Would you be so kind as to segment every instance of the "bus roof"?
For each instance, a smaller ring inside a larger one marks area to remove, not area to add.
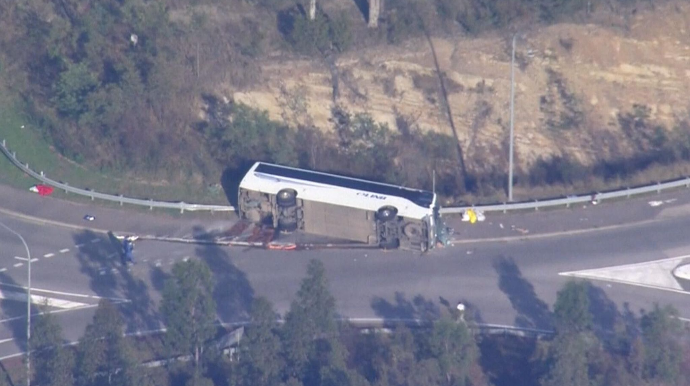
[[[434,199],[434,195],[432,192],[412,189],[381,183],[326,173],[295,168],[260,162],[259,162],[252,168],[254,172],[262,173],[275,176],[307,181],[368,192],[378,194],[401,197],[409,200],[422,207],[429,208],[433,205]]]

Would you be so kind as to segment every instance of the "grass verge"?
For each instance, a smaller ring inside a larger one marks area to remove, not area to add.
[[[62,157],[40,134],[38,129],[30,126],[29,119],[22,115],[17,103],[4,90],[0,89],[0,140],[4,139],[9,149],[15,152],[21,162],[28,163],[30,168],[37,172],[43,171],[50,179],[66,182],[73,186],[111,194],[121,194],[127,197],[171,201],[182,201],[193,203],[229,205],[222,189],[211,189],[201,184],[188,183],[170,184],[163,182],[151,182],[143,178],[134,179],[115,172],[106,174],[95,171]],[[38,182],[18,169],[4,156],[0,156],[0,183],[23,189],[27,189]],[[77,196],[56,192],[61,197],[73,200]]]

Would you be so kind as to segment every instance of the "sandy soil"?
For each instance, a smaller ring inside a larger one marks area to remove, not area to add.
[[[640,12],[626,19],[627,28],[606,25],[599,20],[594,24],[561,24],[530,31],[518,40],[515,101],[516,157],[523,168],[541,157],[566,153],[586,163],[605,157],[631,154],[631,147],[618,125],[617,113],[631,111],[633,104],[647,105],[651,110],[651,120],[671,130],[677,120],[688,116],[687,96],[690,90],[690,4],[677,4]],[[496,161],[507,158],[504,151],[509,125],[510,67],[510,43],[504,35],[476,38],[432,39],[433,44],[446,85],[453,119],[471,168],[479,169],[490,158]],[[381,47],[340,57],[337,62],[340,94],[336,101],[354,112],[365,112],[394,129],[397,114],[425,129],[451,134],[445,111],[429,42],[423,39],[407,42],[403,47]],[[284,61],[262,63],[262,83],[249,89],[233,90],[227,97],[254,107],[267,110],[272,118],[295,124],[312,124],[325,130],[330,130],[329,116],[333,101],[332,77],[325,63],[302,60]],[[582,121],[569,128],[559,128],[562,113],[580,117]],[[220,85],[219,90],[228,90],[227,85]]]

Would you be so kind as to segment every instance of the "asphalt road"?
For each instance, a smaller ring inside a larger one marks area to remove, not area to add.
[[[161,327],[156,308],[163,282],[173,263],[188,258],[202,258],[210,265],[216,277],[216,296],[219,306],[219,317],[226,322],[242,320],[253,297],[260,295],[267,296],[281,313],[288,309],[310,258],[319,258],[325,263],[339,312],[346,317],[414,318],[437,314],[440,308],[461,301],[468,305],[477,320],[488,323],[544,328],[550,328],[549,312],[559,289],[568,279],[558,273],[655,260],[690,254],[685,234],[690,225],[690,194],[684,191],[587,208],[509,215],[489,215],[486,223],[472,226],[451,218],[450,223],[456,230],[456,246],[435,250],[426,255],[404,252],[385,252],[376,250],[276,251],[142,241],[138,243],[135,252],[138,263],[129,270],[121,267],[113,245],[106,235],[85,229],[74,229],[79,226],[136,233],[183,235],[231,226],[232,216],[218,215],[189,218],[101,208],[42,198],[0,186],[1,207],[31,216],[74,224],[68,228],[0,214],[0,220],[24,236],[31,250],[33,293],[49,300],[48,311],[56,312],[68,340],[76,340],[81,334],[101,296],[121,303],[131,331],[142,331]],[[5,300],[0,301],[0,358],[23,351],[26,306],[19,302],[27,282],[25,252],[18,238],[0,229],[0,288]],[[655,302],[675,304],[683,317],[690,317],[687,294],[602,281],[592,290],[593,306],[599,326],[610,327],[616,317],[652,307]],[[481,238],[538,236],[526,239],[467,241],[475,233]],[[85,213],[95,214],[96,221],[85,224],[81,219]],[[648,205],[651,200],[662,200],[663,204],[655,207]]]

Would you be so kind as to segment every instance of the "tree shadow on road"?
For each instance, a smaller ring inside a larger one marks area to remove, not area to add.
[[[27,343],[26,339],[27,335],[27,306],[26,301],[23,302],[14,300],[4,299],[0,301],[0,307],[2,314],[3,323],[7,326],[12,333],[15,343],[22,351],[26,351],[27,347]],[[0,292],[16,293],[22,295],[25,299],[28,294],[27,290],[23,288],[9,275],[4,272],[0,274]],[[32,317],[42,311],[39,307],[32,303],[30,310]],[[7,298],[8,296],[2,296]]]
[[[217,305],[218,315],[223,322],[227,322],[245,320],[248,318],[250,307],[254,297],[254,291],[245,273],[238,269],[232,262],[228,253],[230,247],[226,247],[210,244],[201,244],[196,249],[195,253],[206,262],[214,276],[215,284],[214,295]],[[194,231],[195,236],[203,240],[205,232],[203,228],[195,226]]]
[[[485,323],[477,306],[466,299],[461,299],[457,302],[452,302],[440,296],[438,302],[426,298],[418,294],[411,300],[407,299],[404,293],[400,292],[396,292],[392,302],[381,297],[376,297],[372,300],[371,305],[376,314],[384,320],[384,325],[389,326],[395,326],[401,323],[411,325],[425,325],[438,319],[443,315],[450,315],[457,316],[457,307],[458,303],[462,303],[466,307],[463,316],[464,320],[474,323]]]
[[[123,265],[121,259],[121,247],[117,239],[86,230],[74,235],[75,245],[81,245],[76,257],[80,265],[80,270],[90,278],[90,287],[97,296],[111,299],[116,303],[122,303],[120,309],[126,321],[130,331],[159,329],[161,326],[156,305],[150,296],[149,287],[142,279],[135,277],[131,268]],[[126,299],[126,303],[121,302]]]
[[[499,276],[499,287],[506,295],[509,299],[514,309],[518,314],[514,322],[515,326],[528,328],[551,329],[553,325],[551,313],[547,304],[537,297],[532,284],[523,277],[519,268],[513,259],[501,256],[493,260],[493,266]]]
[[[393,303],[381,297],[376,297],[372,300],[371,305],[376,314],[385,320],[393,322],[400,321],[409,321],[414,320],[431,321],[439,318],[441,314],[439,305],[431,300],[425,298],[421,295],[415,296],[412,300],[408,300],[403,292],[395,292]]]

